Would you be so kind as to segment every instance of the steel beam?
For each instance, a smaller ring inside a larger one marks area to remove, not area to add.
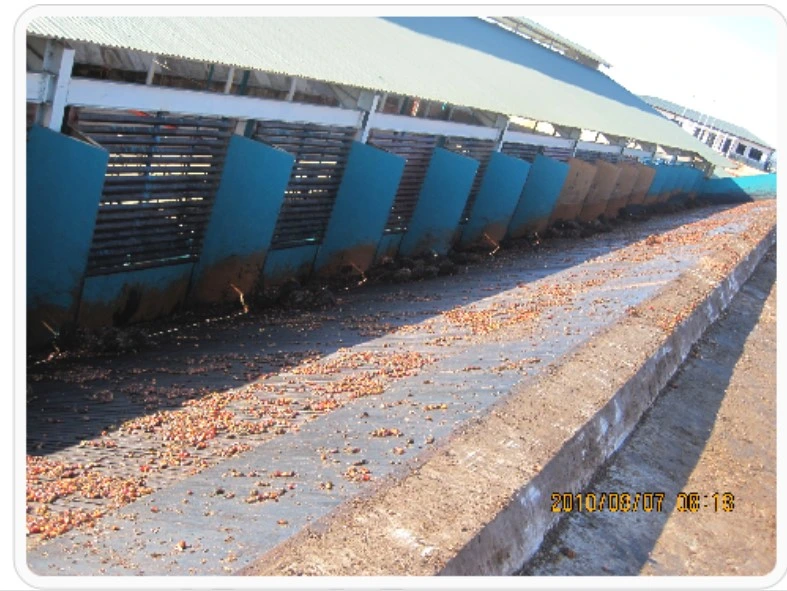
[[[152,86],[77,78],[71,80],[66,103],[70,105],[98,108],[131,109],[247,119],[278,120],[292,122],[307,122],[329,125],[359,127],[362,115],[361,111],[314,105],[288,102],[252,97]]]
[[[452,122],[441,120],[428,119],[374,112],[369,116],[369,128],[386,130],[428,134],[443,136],[452,136],[496,140],[500,130],[494,127],[486,127]]]
[[[504,142],[508,142],[548,147],[555,147],[570,148],[574,146],[575,140],[566,138],[542,135],[516,131],[506,130],[502,140]]]

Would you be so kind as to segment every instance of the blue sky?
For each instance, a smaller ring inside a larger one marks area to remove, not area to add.
[[[565,7],[543,10],[539,7],[518,7],[522,16],[526,16],[597,53],[613,66],[601,69],[632,92],[660,97],[735,123],[749,130],[778,148],[778,90],[780,73],[777,67],[780,45],[784,45],[787,25],[777,11],[763,7],[642,7],[632,6],[598,7],[591,6]]]

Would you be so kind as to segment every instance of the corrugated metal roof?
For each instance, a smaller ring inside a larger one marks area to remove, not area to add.
[[[597,54],[586,48],[560,35],[532,20],[524,17],[491,17],[496,21],[515,30],[520,30],[526,34],[531,31],[537,34],[545,39],[553,42],[557,45],[571,50],[578,54],[607,67],[612,65]]]
[[[686,118],[696,122],[705,121],[709,122],[715,129],[758,144],[765,147],[773,149],[774,148],[764,141],[748,130],[727,121],[719,119],[708,113],[701,113],[697,111],[658,97],[646,96],[639,96],[646,102],[652,106]]]
[[[438,17],[389,19],[362,17],[305,18],[297,17],[82,17],[35,17],[28,26],[28,34],[67,40],[82,41],[175,57],[278,73],[380,91],[407,95],[602,132],[670,146],[697,153],[717,166],[727,166],[731,163],[657,113],[649,105],[601,73],[476,18]]]

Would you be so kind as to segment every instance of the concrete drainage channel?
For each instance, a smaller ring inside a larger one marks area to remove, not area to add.
[[[628,310],[628,315],[544,371],[537,380],[514,387],[512,393],[485,416],[465,426],[405,478],[391,483],[366,499],[359,499],[264,555],[240,574],[255,575],[307,574],[334,575],[406,575],[481,576],[515,574],[535,552],[560,515],[552,511],[551,492],[575,493],[583,490],[599,467],[618,449],[707,328],[719,317],[775,240],[775,225],[769,223],[707,257],[641,304]]]
[[[682,323],[649,354],[647,360],[619,387],[606,405],[579,429],[542,471],[519,491],[510,504],[441,570],[440,575],[507,575],[515,573],[538,549],[547,532],[556,524],[560,514],[552,511],[551,492],[577,493],[585,488],[598,468],[617,450],[634,428],[638,421],[686,358],[692,347],[728,306],[740,288],[752,274],[766,252],[775,242],[775,228],[719,283]],[[608,343],[614,340],[614,334],[605,334]],[[569,365],[581,360],[582,352]],[[523,531],[520,524],[528,524]]]
[[[535,551],[558,514],[551,512],[550,493],[581,491],[598,467],[618,448],[702,333],[724,309],[775,239],[775,208],[772,201],[709,214],[689,214],[672,230],[657,219],[636,230],[636,240],[590,256],[598,242],[582,243],[544,258],[512,258],[511,264],[485,276],[467,275],[445,284],[443,296],[461,300],[405,329],[350,345],[354,355],[402,353],[425,343],[458,336],[451,319],[462,314],[493,329],[501,311],[519,320],[492,332],[434,344],[424,351],[442,358],[414,375],[390,381],[383,393],[353,400],[292,432],[266,441],[183,480],[176,480],[106,516],[92,529],[76,530],[28,549],[28,567],[36,574],[367,575],[504,575],[514,573]],[[241,496],[255,481],[287,474],[293,487],[277,502],[247,504]],[[372,482],[346,482],[341,470],[361,456],[343,456],[345,448],[363,448],[363,467],[371,467]],[[281,330],[255,338],[257,326],[231,329],[231,337],[256,350],[286,336]],[[300,386],[314,381],[308,372],[290,372],[268,378],[267,382],[297,398]],[[295,339],[303,347],[336,337],[343,315]],[[343,314],[355,318],[363,307],[396,305],[361,293]],[[436,283],[415,284],[401,305],[412,309],[418,289],[429,295]],[[374,434],[393,426],[406,432],[398,440],[387,440]],[[75,462],[73,445],[47,456]],[[223,346],[215,336],[198,342],[201,351]],[[180,371],[177,360],[155,352],[158,361]],[[79,453],[111,456],[109,450],[77,447]],[[545,305],[536,315],[522,305],[536,301]],[[117,436],[118,447],[130,449],[130,438]],[[149,448],[156,440],[145,438],[136,443]],[[326,379],[342,380],[340,372]],[[336,486],[322,488],[329,478]]]

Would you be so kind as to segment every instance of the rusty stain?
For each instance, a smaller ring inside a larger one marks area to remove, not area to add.
[[[263,280],[266,287],[272,287],[281,285],[292,279],[300,281],[305,281],[312,274],[314,256],[316,252],[317,247],[312,247],[314,248],[306,258],[294,263],[289,263],[284,261],[272,266],[271,270],[265,269],[263,272]],[[295,247],[291,250],[297,250],[305,247]]]
[[[596,173],[593,184],[584,201],[582,209],[579,215],[579,220],[586,222],[593,221],[606,211],[607,203],[611,196],[620,174],[620,168],[613,164],[600,160],[595,163],[596,169]]]
[[[244,294],[252,293],[259,279],[267,251],[259,251],[245,256],[233,255],[211,265],[202,271],[193,290],[193,298],[197,301],[203,303],[217,303],[238,301],[238,290]]]
[[[507,231],[508,221],[494,221],[486,224],[474,237],[463,240],[461,244],[462,248],[471,248],[483,246],[489,246],[495,249],[495,253],[499,246],[499,244],[505,236]]]
[[[483,230],[483,235],[485,236],[495,244],[495,246],[499,246],[499,242],[502,241],[505,236],[507,228],[507,222],[494,221],[486,224]]]
[[[637,166],[639,173],[631,195],[626,205],[639,205],[644,203],[647,192],[652,183],[656,173],[655,169],[649,166],[641,164],[637,164]]]
[[[373,263],[378,244],[374,244],[363,244],[343,249],[335,253],[322,265],[316,271],[319,276],[323,277],[337,274],[343,267],[348,266],[353,267],[362,277]]]
[[[187,274],[162,289],[152,287],[137,283],[125,285],[120,296],[109,302],[94,302],[82,301],[79,310],[78,322],[80,326],[91,328],[99,328],[107,326],[117,326],[154,319],[172,313],[184,302],[188,285],[188,276]]]
[[[64,326],[73,323],[75,312],[75,306],[66,307],[49,304],[40,304],[27,310],[27,320],[26,324],[28,348],[33,349],[42,347],[51,342],[56,335]],[[74,295],[72,302],[78,301]]]
[[[556,205],[550,218],[550,223],[560,220],[573,221],[580,214],[584,200],[592,186],[596,172],[595,166],[580,159],[570,158],[567,163],[569,164],[569,171],[565,182],[557,200]]]
[[[397,256],[403,235],[402,233],[395,233],[393,234],[385,234],[381,240],[377,251],[375,261],[379,262],[387,258],[391,259]]]
[[[604,213],[607,218],[614,218],[618,216],[619,212],[625,205],[633,191],[638,177],[639,171],[637,167],[629,163],[623,163],[619,165],[621,169],[620,175],[610,198]]]
[[[454,234],[454,228],[447,229],[445,228],[434,228],[426,233],[416,244],[413,248],[408,249],[406,253],[401,253],[407,256],[419,256],[434,253],[441,255],[446,255],[451,246],[451,239]]]

